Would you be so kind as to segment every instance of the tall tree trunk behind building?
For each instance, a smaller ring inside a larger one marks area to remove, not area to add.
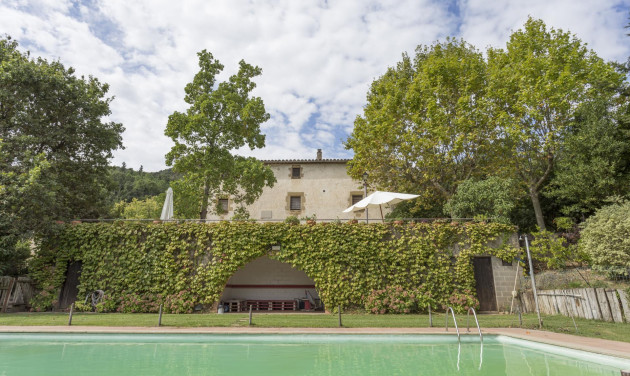
[[[209,193],[209,181],[205,179],[204,186],[204,190],[201,204],[200,219],[202,220],[206,220],[207,218],[208,207]]]
[[[538,227],[542,230],[546,230],[543,214],[540,203],[538,190],[534,187],[529,187],[529,191],[533,206]]]

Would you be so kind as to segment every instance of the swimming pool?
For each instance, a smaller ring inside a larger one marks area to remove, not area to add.
[[[293,335],[241,334],[225,335],[203,334],[41,334],[0,333],[0,375],[204,375],[462,375],[620,375],[620,369],[630,369],[630,360],[611,357],[502,336],[485,336],[482,345],[478,336],[462,336],[461,344],[452,335],[315,335],[307,334]]]

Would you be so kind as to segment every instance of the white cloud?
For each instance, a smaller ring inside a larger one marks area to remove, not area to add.
[[[323,148],[325,157],[350,157],[339,141],[348,135],[357,114],[361,113],[371,81],[397,62],[405,51],[412,53],[418,44],[429,44],[450,35],[461,36],[482,50],[488,45],[502,46],[512,30],[519,29],[528,15],[543,19],[550,26],[572,30],[603,58],[621,60],[629,55],[629,40],[623,27],[627,22],[628,1],[601,0],[597,2],[560,0],[503,1],[463,0],[448,3],[435,0],[385,2],[345,0],[225,1],[190,0],[179,2],[163,0],[100,0],[82,3],[50,0],[24,0],[0,2],[0,32],[12,35],[35,55],[59,59],[66,65],[75,67],[80,74],[92,74],[110,85],[110,93],[116,97],[112,104],[112,120],[122,122],[127,129],[122,138],[127,149],[115,152],[114,162],[151,171],[164,168],[164,157],[172,143],[163,133],[169,113],[185,110],[184,87],[197,71],[197,51],[208,49],[225,65],[224,78],[235,72],[240,59],[264,69],[254,95],[261,96],[272,119],[261,127],[268,137],[265,150],[238,150],[241,154],[267,158],[314,158],[316,148]]]
[[[503,48],[512,31],[520,29],[529,16],[544,20],[547,26],[570,31],[596,51],[599,56],[608,60],[625,60],[630,54],[630,40],[626,35],[627,31],[623,28],[628,22],[630,2],[615,0],[582,1],[568,0],[529,0],[525,2],[518,2],[507,0],[488,1],[482,0],[465,0],[462,5],[463,23],[461,29],[462,37],[472,44],[483,50],[489,45]]]

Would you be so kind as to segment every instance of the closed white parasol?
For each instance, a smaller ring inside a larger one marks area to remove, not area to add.
[[[171,220],[173,217],[173,192],[172,187],[171,189],[170,186],[166,192],[166,196],[164,204],[160,218],[162,220]]]
[[[383,204],[392,205],[401,202],[401,201],[413,199],[419,197],[419,195],[401,193],[391,192],[386,192],[376,191],[355,204],[348,208],[343,211],[345,213],[361,210],[372,207],[378,206],[381,211],[381,216],[383,220],[382,207]]]

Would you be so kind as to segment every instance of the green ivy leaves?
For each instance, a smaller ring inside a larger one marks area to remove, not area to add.
[[[310,226],[280,223],[224,222],[213,224],[186,223],[182,224],[156,224],[117,222],[111,223],[69,225],[52,237],[43,240],[31,264],[31,274],[43,291],[31,302],[37,310],[52,308],[56,296],[52,291],[60,289],[64,281],[68,262],[80,260],[83,264],[79,288],[79,297],[99,288],[116,301],[126,294],[146,296],[174,296],[186,290],[186,301],[192,300],[196,304],[211,304],[219,299],[227,281],[236,271],[255,259],[265,255],[304,271],[314,282],[324,303],[329,307],[363,306],[363,298],[373,291],[394,285],[413,290],[422,284],[437,302],[446,303],[454,290],[473,290],[475,285],[471,260],[474,255],[490,254],[510,261],[518,251],[508,244],[507,237],[515,230],[512,226],[495,223],[427,223],[404,225],[374,224],[369,225],[322,223]],[[281,244],[280,251],[271,251],[271,245]]]

